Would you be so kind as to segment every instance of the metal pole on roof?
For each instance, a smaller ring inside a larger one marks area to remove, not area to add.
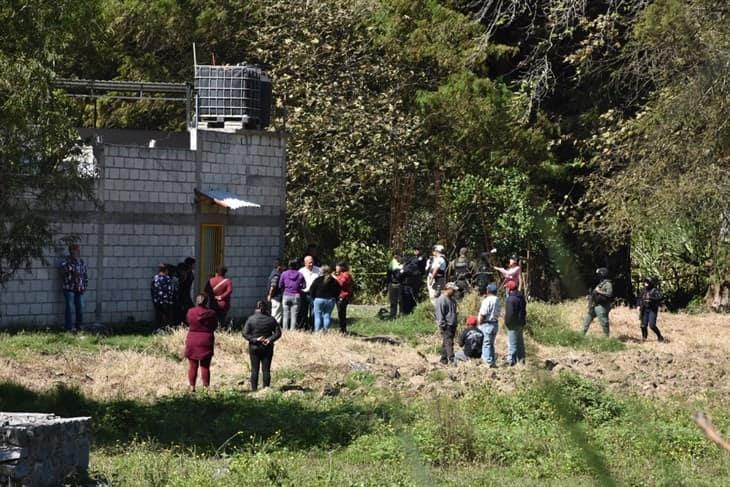
[[[190,83],[186,83],[186,126],[189,127],[191,126],[191,103],[192,91],[192,87]]]
[[[191,111],[191,99],[194,95],[193,88],[188,83],[187,88],[186,101],[187,121],[188,128],[192,126],[197,127],[197,124],[193,122]],[[194,71],[194,80],[197,75],[197,62],[196,45],[194,41],[192,44],[193,53]],[[197,103],[197,98],[196,96],[195,107],[195,116],[197,117],[198,110]]]
[[[94,92],[93,83],[91,85],[91,94],[94,101],[93,114],[93,127],[97,129],[97,119],[98,115],[97,111],[98,99],[94,96]]]

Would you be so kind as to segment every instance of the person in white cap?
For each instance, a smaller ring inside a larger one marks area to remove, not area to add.
[[[448,263],[444,255],[444,247],[438,244],[433,247],[432,256],[427,265],[427,280],[429,297],[434,305],[439,297],[441,291],[444,287]]]
[[[453,294],[458,290],[458,286],[452,282],[448,282],[444,287],[435,304],[435,311],[436,323],[442,335],[442,350],[440,362],[443,364],[454,364],[454,339],[456,332],[458,320],[457,309],[457,304]]]

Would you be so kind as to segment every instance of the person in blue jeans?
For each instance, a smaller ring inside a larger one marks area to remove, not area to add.
[[[524,364],[525,360],[525,351],[523,331],[526,324],[526,301],[523,295],[517,288],[517,284],[513,281],[508,281],[505,285],[507,292],[507,297],[505,305],[505,327],[507,328],[508,342],[508,352],[506,361],[509,366],[513,366],[518,363]]]
[[[283,291],[283,299],[282,303],[283,307],[283,323],[282,328],[285,330],[295,330],[296,326],[301,298],[305,284],[304,276],[298,270],[298,260],[291,260],[288,265],[288,269],[282,273],[279,279],[278,288]]]
[[[320,271],[321,275],[314,280],[310,288],[310,294],[313,300],[314,328],[315,332],[325,331],[329,330],[331,323],[331,316],[342,287],[333,275],[331,267],[326,265],[321,267]]]
[[[500,313],[500,302],[497,296],[497,286],[493,283],[489,283],[481,292],[485,296],[481,304],[479,312],[479,328],[483,334],[482,358],[483,362],[492,368],[496,367],[495,341],[498,329],[498,321]]]
[[[62,274],[62,287],[65,300],[65,330],[74,332],[81,329],[83,322],[83,295],[88,285],[88,270],[84,260],[80,258],[80,246],[76,243],[69,245],[69,255],[61,262],[60,266]]]

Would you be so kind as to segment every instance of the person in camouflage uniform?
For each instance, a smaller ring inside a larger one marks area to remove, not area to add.
[[[612,283],[608,278],[608,269],[604,267],[596,269],[596,273],[600,280],[597,286],[592,289],[588,298],[589,302],[588,311],[582,325],[583,335],[587,334],[589,328],[594,318],[598,318],[605,336],[609,337],[609,314],[613,298],[613,287]]]

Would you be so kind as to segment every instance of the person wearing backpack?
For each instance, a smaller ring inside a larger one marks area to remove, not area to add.
[[[479,359],[482,353],[483,341],[484,336],[480,329],[477,327],[478,319],[475,315],[471,315],[466,318],[466,327],[458,339],[458,344],[462,347],[462,351],[456,353],[454,358],[457,362],[462,361],[467,361],[470,359]]]
[[[587,334],[589,328],[594,318],[598,318],[605,336],[609,337],[609,314],[613,300],[613,288],[612,283],[608,277],[608,268],[602,267],[596,270],[596,274],[599,278],[599,282],[591,291],[589,295],[589,304],[588,311],[582,325],[583,335]]]
[[[648,328],[650,328],[656,335],[659,342],[666,342],[656,324],[660,305],[663,301],[663,296],[657,285],[657,279],[648,276],[644,281],[644,290],[640,298],[639,309],[640,326],[642,335],[642,340],[646,341],[648,337]]]
[[[518,363],[525,364],[525,351],[523,330],[526,323],[526,301],[523,295],[517,288],[517,284],[513,281],[508,281],[505,285],[507,292],[507,296],[505,304],[505,326],[507,329],[508,345],[508,349],[506,361],[508,366],[513,366]]]

